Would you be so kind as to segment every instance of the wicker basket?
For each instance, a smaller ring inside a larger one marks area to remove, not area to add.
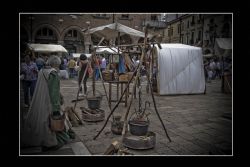
[[[64,130],[65,126],[65,120],[66,118],[64,113],[61,117],[60,115],[60,118],[56,119],[53,118],[52,115],[49,116],[50,120],[50,128],[52,131],[59,132]]]
[[[119,81],[128,81],[128,74],[123,74],[119,76]]]
[[[104,81],[110,81],[114,80],[114,74],[110,72],[102,72],[102,76]]]

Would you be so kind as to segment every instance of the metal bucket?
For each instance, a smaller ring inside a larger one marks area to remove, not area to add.
[[[100,107],[101,99],[96,97],[95,98],[91,98],[87,99],[88,103],[88,108],[93,109],[99,109]]]
[[[124,121],[113,121],[111,124],[111,129],[112,133],[116,134],[117,135],[121,135],[122,133]]]
[[[138,115],[137,116],[136,110],[130,117],[128,122],[129,126],[129,130],[132,135],[141,136],[142,136],[146,135],[148,131],[149,123],[148,115],[145,114],[143,117],[145,116],[147,119],[145,120],[137,119]],[[136,117],[131,117],[134,116],[135,116],[136,114]]]
[[[95,110],[93,109],[99,109],[100,108],[100,104],[102,99],[102,96],[101,95],[99,91],[97,91],[100,95],[98,96],[92,97],[88,97],[88,92],[87,95],[88,108]]]
[[[148,131],[149,123],[148,121],[138,122],[140,121],[129,120],[129,129],[131,134],[134,135],[138,136],[142,136],[146,135]]]

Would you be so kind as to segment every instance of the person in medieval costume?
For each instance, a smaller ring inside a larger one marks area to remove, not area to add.
[[[91,68],[91,66],[87,59],[87,56],[85,54],[81,54],[80,57],[79,66],[80,68],[78,76],[78,84],[80,89],[80,93],[79,96],[86,96],[87,90],[87,80],[89,77],[89,73],[87,70],[84,78],[83,77],[86,69],[86,67],[88,71],[88,68]],[[82,92],[82,84],[81,86],[82,82],[84,86],[84,95]],[[83,78],[83,82],[82,80]]]
[[[50,56],[47,62],[49,65],[39,71],[37,83],[31,104],[28,112],[24,122],[23,131],[21,131],[21,143],[24,147],[31,146],[41,146],[43,150],[54,149],[58,149],[69,141],[70,137],[73,132],[65,122],[65,127],[63,131],[55,132],[50,129],[50,115],[55,118],[56,117],[60,117],[63,113],[61,107],[63,99],[60,90],[60,81],[58,73],[61,62],[60,58],[56,56]]]

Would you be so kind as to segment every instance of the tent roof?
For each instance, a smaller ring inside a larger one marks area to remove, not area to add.
[[[118,51],[117,48],[112,47],[112,49],[109,48],[98,48],[96,49],[96,53],[101,54],[101,53],[108,53],[108,54],[117,54]],[[112,50],[112,49],[114,49]],[[114,51],[113,51],[114,50]],[[120,53],[121,53],[121,52]]]
[[[72,56],[75,58],[79,58],[82,53],[72,53]],[[91,57],[92,54],[84,54],[88,57],[87,58]]]
[[[63,52],[68,53],[66,49],[63,46],[54,44],[28,44],[28,47],[32,50],[36,52]]]
[[[216,38],[216,43],[218,44],[219,48],[224,49],[232,49],[232,38]]]
[[[123,25],[119,23],[114,23],[106,25],[105,25],[94,28],[93,28],[87,31],[91,34],[94,33],[102,37],[104,37],[109,40],[114,38],[117,37],[119,31],[121,33],[120,35],[128,34],[133,36],[144,37],[145,37],[145,33],[131,28],[127,26]],[[150,34],[148,34],[148,37],[150,38],[153,36]]]
[[[193,46],[177,43],[161,43],[161,47],[164,48],[185,48],[196,49],[200,50],[202,48]],[[155,46],[157,46],[156,44]]]

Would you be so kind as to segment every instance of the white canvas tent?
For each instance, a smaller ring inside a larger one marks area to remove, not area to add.
[[[91,33],[90,34],[94,33],[99,36],[102,37],[106,37],[104,38],[108,40],[116,38],[118,36],[118,32],[120,32],[120,36],[125,35],[123,34],[128,34],[134,36],[141,37],[145,37],[145,33],[131,28],[127,26],[123,25],[119,23],[114,23],[106,25],[105,25],[94,28],[88,30],[87,33]],[[154,37],[150,34],[148,34],[148,38]]]
[[[205,89],[205,78],[204,73],[203,60],[202,49],[198,47],[191,46],[180,44],[161,44],[162,48],[163,49],[159,49],[156,45],[154,49],[154,54],[156,54],[158,64],[157,85],[157,90],[160,95],[166,95],[187,94],[195,94],[204,93]]]
[[[68,57],[69,56],[68,52],[62,45],[52,44],[34,44],[28,43],[30,44],[27,44],[28,49],[31,51],[37,56],[41,54],[53,55],[52,54],[52,53],[58,55],[60,57],[66,57],[64,56]]]
[[[28,44],[29,49],[30,49],[35,52],[44,52],[42,53],[57,52],[68,53],[66,49],[63,46],[55,44]]]

